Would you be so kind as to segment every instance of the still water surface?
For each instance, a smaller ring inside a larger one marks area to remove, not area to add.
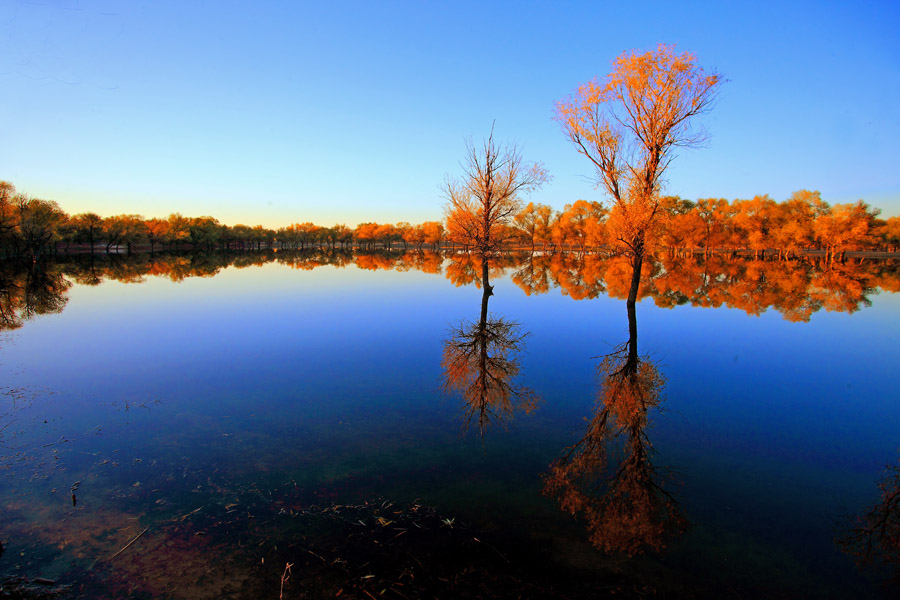
[[[198,259],[178,258],[184,268],[111,268],[108,262],[51,264],[42,294],[14,303],[7,292],[0,346],[0,504],[0,574],[54,580],[75,597],[332,597],[340,590],[349,597],[475,594],[592,597],[599,594],[719,597],[879,597],[892,594],[881,574],[859,569],[835,543],[850,520],[877,503],[885,466],[897,463],[900,434],[900,294],[894,294],[897,266],[882,266],[837,294],[822,282],[793,291],[772,276],[748,276],[748,262],[739,269],[756,283],[724,300],[690,298],[659,278],[635,309],[639,354],[665,378],[661,404],[650,409],[645,433],[659,484],[675,501],[688,526],[659,536],[664,551],[643,547],[636,557],[594,549],[584,513],[573,517],[542,491],[551,465],[585,435],[598,409],[598,362],[629,339],[629,321],[614,264],[598,277],[585,262],[547,270],[550,258],[497,259],[491,267],[492,296],[484,295],[479,260],[432,256],[399,263],[376,257],[300,263],[291,260],[195,269]],[[486,407],[447,383],[459,337],[498,320],[510,326],[515,344],[501,351],[510,389],[526,396]],[[7,289],[26,289],[26,280],[6,270]],[[674,273],[675,267],[655,264],[650,274]]]

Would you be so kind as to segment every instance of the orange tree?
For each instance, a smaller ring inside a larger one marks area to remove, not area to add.
[[[628,297],[635,297],[648,235],[654,225],[659,206],[661,179],[679,147],[697,146],[705,140],[705,133],[692,127],[692,118],[710,109],[723,78],[715,73],[708,73],[696,64],[696,58],[690,53],[675,54],[673,46],[660,45],[656,50],[644,53],[625,52],[613,62],[613,71],[602,81],[594,81],[581,86],[570,96],[556,104],[556,118],[577,150],[593,163],[598,183],[612,199],[613,204],[608,224],[611,238],[632,257],[634,268],[634,288]]]

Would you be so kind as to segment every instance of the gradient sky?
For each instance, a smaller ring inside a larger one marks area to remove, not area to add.
[[[666,192],[690,199],[706,197],[745,198],[764,193],[780,201],[797,189],[818,189],[828,203],[865,200],[888,216],[900,215],[900,35],[898,2],[712,2],[704,3],[640,2],[291,2],[52,0],[0,0],[0,176],[33,196],[56,200],[69,212],[210,215],[224,222],[276,226],[308,220],[319,224],[439,220],[442,216],[441,184],[445,175],[458,175],[468,135],[479,141],[496,121],[496,138],[517,143],[526,159],[543,162],[555,179],[528,199],[560,208],[576,199],[605,200],[593,185],[590,165],[569,144],[552,118],[553,105],[581,83],[610,72],[610,61],[627,49],[650,50],[662,42],[696,54],[701,65],[729,79],[713,111],[702,118],[711,136],[706,148],[682,151],[668,171]]]

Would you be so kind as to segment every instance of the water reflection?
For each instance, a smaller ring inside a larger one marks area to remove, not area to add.
[[[811,257],[794,260],[749,260],[728,255],[674,257],[667,254],[657,257],[645,257],[637,300],[648,298],[664,309],[687,304],[700,307],[730,307],[756,316],[772,308],[789,321],[806,322],[819,310],[850,313],[871,305],[871,297],[880,291],[900,293],[900,263],[896,260],[850,259],[844,262],[828,262]],[[477,254],[418,251],[358,251],[319,248],[296,251],[224,252],[181,254],[88,255],[61,256],[34,266],[7,262],[0,266],[0,291],[3,329],[21,327],[20,311],[26,286],[32,294],[45,291],[49,296],[29,304],[41,308],[28,314],[51,312],[52,301],[64,295],[69,284],[60,278],[60,273],[78,284],[94,286],[106,280],[140,284],[147,276],[163,277],[176,282],[192,277],[212,277],[227,267],[241,268],[255,267],[274,262],[300,270],[355,265],[358,269],[412,271],[443,275],[456,286],[480,283],[482,262]],[[625,299],[629,295],[633,270],[629,257],[556,252],[552,253],[506,253],[490,257],[490,276],[507,275],[527,295],[545,294],[555,288],[575,300],[596,298],[602,295]]]
[[[58,267],[41,263],[31,263],[18,268],[16,264],[0,263],[0,331],[18,329],[28,320],[40,315],[59,313],[64,309],[68,300],[66,293],[72,284],[64,278]]]
[[[472,275],[480,270],[482,295],[479,320],[462,323],[451,331],[451,336],[443,343],[442,364],[443,389],[446,393],[459,394],[464,402],[464,430],[475,423],[483,440],[486,428],[493,424],[502,424],[519,412],[530,414],[535,408],[539,399],[531,389],[518,385],[514,381],[520,370],[518,355],[523,349],[526,336],[518,323],[490,315],[487,307],[494,290],[490,283],[490,262],[488,258],[465,255],[465,260],[452,261],[453,270],[448,270],[448,276],[455,275],[455,281],[461,282],[473,280]]]
[[[597,368],[598,388],[597,408],[582,439],[567,449],[563,457],[553,463],[544,478],[544,493],[557,499],[562,509],[586,520],[591,543],[605,552],[620,552],[630,556],[649,550],[658,551],[665,548],[667,540],[685,529],[687,522],[675,499],[663,486],[663,475],[653,463],[653,447],[647,432],[650,425],[652,412],[660,406],[665,380],[658,367],[649,357],[639,355],[635,303],[627,301],[629,339],[602,358]]]
[[[442,429],[446,416],[420,401],[432,391],[439,360],[428,353],[443,346],[443,372],[449,391],[461,396],[466,424],[480,431],[533,407],[534,393],[517,386],[524,332],[518,323],[489,314],[494,279],[504,273],[529,295],[559,288],[572,298],[627,295],[633,278],[630,263],[618,258],[556,254],[480,256],[393,252],[359,253],[319,251],[65,258],[42,266],[45,275],[25,270],[3,275],[3,292],[20,300],[0,306],[64,306],[69,283],[137,282],[157,276],[177,281],[275,262],[298,270],[356,268],[437,273],[448,280],[420,277],[422,296],[403,291],[382,300],[391,312],[417,318],[375,319],[364,288],[339,286],[306,305],[294,296],[266,307],[270,320],[248,318],[264,299],[278,296],[259,281],[324,281],[280,268],[250,279],[258,293],[234,298],[207,319],[202,310],[180,311],[194,301],[168,285],[160,314],[147,310],[139,288],[124,294],[128,319],[109,320],[133,342],[125,362],[105,353],[98,363],[70,339],[104,350],[124,337],[96,326],[106,318],[102,302],[85,317],[15,336],[28,374],[17,379],[40,383],[47,372],[74,373],[53,402],[35,403],[35,412],[0,415],[0,427],[17,418],[15,430],[34,429],[10,451],[28,450],[27,459],[4,471],[3,540],[9,572],[42,576],[115,590],[105,596],[240,597],[276,588],[287,562],[295,565],[290,598],[320,588],[322,596],[362,597],[362,588],[376,596],[398,580],[406,597],[447,596],[446,583],[476,582],[453,597],[500,595],[531,597],[647,596],[674,596],[651,578],[658,566],[687,565],[682,596],[715,597],[689,588],[721,565],[723,576],[708,588],[758,598],[784,582],[754,584],[784,570],[800,597],[814,595],[806,576],[818,572],[799,564],[809,543],[798,554],[783,550],[796,516],[826,514],[821,503],[805,503],[786,485],[760,491],[784,504],[785,518],[770,527],[778,541],[766,544],[720,524],[697,499],[714,485],[752,478],[743,470],[720,480],[683,454],[672,462],[692,466],[684,500],[697,524],[694,536],[661,559],[631,561],[598,559],[562,510],[533,498],[538,476],[567,443],[573,426],[587,429],[546,476],[547,492],[588,522],[592,542],[604,550],[630,554],[661,549],[686,525],[649,440],[662,448],[668,431],[650,429],[665,392],[659,365],[639,352],[635,304],[627,303],[629,337],[598,365],[598,407],[593,415],[568,399],[590,397],[578,384],[578,364],[562,356],[540,387],[559,398],[516,436],[503,436],[482,453]],[[808,315],[825,307],[855,311],[876,288],[889,289],[897,275],[889,263],[838,263],[820,272],[812,262],[717,261],[647,261],[638,296],[667,306],[732,304],[754,312],[774,305],[785,314]],[[519,303],[515,315],[553,344],[537,344],[549,364],[598,314],[560,297]],[[472,315],[444,341],[441,318],[418,318],[423,300],[442,299],[436,310],[457,310],[456,296],[443,302],[448,282],[471,286]],[[747,427],[744,411],[721,407],[722,391],[740,386],[725,377],[720,390],[702,396],[716,432],[726,436]],[[569,579],[571,564],[597,561],[596,586],[587,586],[577,570],[571,589],[530,579],[545,570]],[[829,354],[824,361],[871,378],[870,354]],[[732,467],[740,453],[775,472],[783,461],[742,445],[722,446]],[[711,503],[730,496],[751,514],[761,497],[743,493],[749,484],[710,498]],[[820,441],[799,435],[791,444],[831,467]],[[718,332],[689,322],[675,334],[711,340]],[[679,376],[698,386],[691,366],[679,367],[668,390],[675,401]],[[416,356],[402,368],[377,357],[388,343],[392,354]],[[766,408],[755,408],[764,424],[742,438],[768,442]],[[843,406],[835,413],[860,438],[878,428],[849,422]],[[128,410],[151,392],[164,400],[157,409]],[[836,331],[834,340],[850,349],[864,333]],[[93,298],[116,297],[99,292],[73,301],[72,316]],[[816,391],[815,410],[827,409],[834,398]],[[823,578],[822,590],[840,585],[841,574]],[[851,396],[861,412],[868,408],[864,391]],[[742,553],[751,559],[730,571],[731,557]],[[216,586],[198,577],[214,564]],[[850,443],[844,451],[856,462],[864,452]],[[699,372],[711,353],[703,350],[695,360]],[[304,327],[302,336],[286,331],[285,322]],[[184,345],[187,337],[210,340],[208,345]],[[149,329],[170,329],[172,335],[146,335]],[[698,455],[710,446],[684,444]],[[229,352],[264,345],[265,352]],[[624,572],[624,587],[608,583]],[[25,292],[43,279],[46,290]],[[790,377],[809,383],[794,366]],[[15,315],[44,314],[34,307]],[[423,494],[428,506],[410,500]],[[823,444],[842,445],[831,436]]]
[[[515,267],[518,269],[512,274],[512,281],[529,296],[547,293],[551,287],[551,283],[548,271],[549,269],[550,258],[548,255],[536,254],[531,254]]]
[[[838,540],[842,550],[854,557],[860,565],[873,564],[886,569],[894,585],[900,585],[900,463],[887,467],[884,478],[878,485],[880,492],[879,501],[864,515],[857,517],[842,538]]]
[[[822,310],[851,313],[871,304],[870,297],[879,290],[894,292],[900,291],[900,264],[894,260],[877,261],[869,259],[849,260],[843,263],[829,263],[811,258],[800,260],[750,260],[722,255],[700,256],[685,258],[665,255],[658,258],[645,258],[638,299],[651,298],[657,306],[668,308],[686,304],[703,307],[727,307],[740,309],[752,315],[758,315],[772,308],[791,321],[808,321],[813,313]],[[633,270],[628,257],[565,253],[537,255],[522,259],[513,280],[526,294],[543,293],[554,287],[576,300],[595,298],[604,295],[624,299],[628,296]]]

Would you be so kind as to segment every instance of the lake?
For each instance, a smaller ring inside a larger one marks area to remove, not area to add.
[[[468,254],[316,252],[63,258],[30,268],[0,267],[0,542],[0,573],[14,589],[56,591],[63,597],[279,598],[341,597],[648,597],[891,597],[892,566],[858,565],[839,542],[880,499],[887,466],[897,467],[900,425],[900,262],[850,258],[844,263],[663,256],[648,263],[634,315],[625,308],[630,272],[625,259],[543,253],[494,257],[488,267]],[[621,412],[600,426],[617,368],[632,349],[653,391],[634,424]],[[627,465],[637,447],[644,454],[637,472]]]

